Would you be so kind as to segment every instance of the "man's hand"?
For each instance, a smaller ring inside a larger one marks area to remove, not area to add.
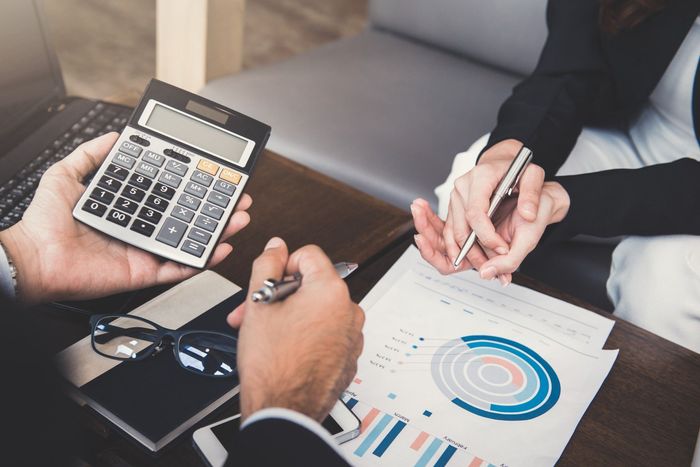
[[[64,299],[85,299],[182,280],[196,274],[197,270],[169,261],[163,261],[151,254],[105,235],[75,220],[71,212],[86,188],[80,182],[100,166],[118,138],[117,133],[110,133],[81,145],[62,161],[55,164],[44,174],[32,202],[19,223],[0,233],[0,240],[17,267],[19,298],[28,304],[46,301]],[[222,241],[244,228],[251,221],[246,211],[253,202],[249,195],[243,195],[222,236]],[[222,243],[215,250],[209,265],[219,264],[233,249],[230,245]]]
[[[265,279],[281,277],[299,272],[304,276],[299,290],[281,302],[270,304],[255,303],[250,299],[229,315],[228,322],[234,327],[240,327],[238,347],[238,367],[241,383],[241,410],[243,419],[264,408],[287,408],[304,414],[320,422],[326,417],[344,389],[348,386],[357,369],[357,361],[363,346],[362,328],[364,323],[364,314],[360,307],[351,301],[346,285],[339,277],[326,255],[317,246],[306,246],[289,256],[285,243],[280,238],[273,238],[268,243],[263,254],[254,261],[249,290],[250,294],[260,288]]]

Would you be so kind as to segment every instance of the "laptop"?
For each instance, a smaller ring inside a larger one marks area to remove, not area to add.
[[[1,0],[0,9],[0,230],[8,228],[18,222],[31,201],[40,178],[49,167],[69,154],[81,143],[111,131],[122,132],[132,111],[129,107],[78,97],[67,96],[60,67],[48,36],[40,0]],[[59,306],[80,311],[120,312],[126,305],[132,294],[122,294],[106,300],[77,303],[65,303]]]

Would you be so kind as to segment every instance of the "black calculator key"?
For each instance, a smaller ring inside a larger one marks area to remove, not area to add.
[[[117,199],[114,207],[120,210],[130,214],[134,214],[138,207],[138,203],[132,200],[121,197]]]
[[[147,199],[145,204],[148,206],[161,212],[164,212],[168,206],[168,202],[162,198],[153,195],[149,195]]]
[[[161,183],[157,183],[154,187],[152,191],[153,193],[165,198],[169,200],[176,194],[176,190],[171,187],[165,185]]]
[[[211,238],[211,234],[195,227],[192,227],[188,234],[188,238],[195,240],[198,242],[206,245]]]
[[[126,179],[129,173],[129,171],[123,167],[113,164],[109,164],[106,170],[107,174],[122,181]]]
[[[82,208],[82,210],[97,216],[102,217],[106,211],[107,207],[93,200],[88,199],[85,203]]]
[[[187,228],[187,224],[172,218],[167,218],[164,223],[157,236],[155,239],[170,246],[177,247]]]
[[[121,194],[125,197],[138,203],[138,202],[142,201],[145,196],[145,191],[130,185],[127,185],[124,189]]]
[[[204,251],[205,247],[201,245],[196,242],[189,240],[184,240],[181,250],[197,257],[201,257]]]
[[[152,235],[155,229],[155,225],[153,225],[147,222],[138,219],[134,221],[131,227],[131,230],[146,236],[149,237]]]
[[[145,190],[149,189],[152,183],[152,180],[142,175],[137,174],[133,173],[130,179],[129,183],[137,187]]]
[[[156,224],[161,220],[162,214],[152,208],[144,207],[139,211],[138,217],[153,223]]]
[[[102,176],[98,183],[99,186],[105,189],[115,193],[122,187],[122,183],[110,177],[106,176]]]
[[[112,202],[115,196],[114,194],[101,188],[95,188],[90,195],[90,197],[96,200],[108,205]]]
[[[120,211],[115,210],[111,210],[107,216],[107,220],[114,223],[124,227],[128,224],[132,217]]]

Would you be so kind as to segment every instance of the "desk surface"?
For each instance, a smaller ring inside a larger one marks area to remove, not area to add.
[[[583,418],[560,461],[560,465],[689,465],[700,425],[700,356],[621,320],[617,321],[605,348],[620,348],[620,354],[609,376]],[[241,285],[247,284],[251,261],[262,249],[268,238],[275,235],[285,238],[292,250],[306,243],[317,243],[335,260],[357,261],[363,267],[347,280],[354,300],[359,301],[410,244],[411,222],[407,213],[272,153],[266,151],[247,190],[254,198],[250,226],[231,240],[235,250],[232,256],[215,269]],[[184,439],[155,459],[138,450],[128,441],[106,430],[98,420],[86,416],[86,423],[93,428],[92,445],[98,451],[101,464],[111,466],[202,466],[188,439]],[[65,337],[66,345],[84,335],[87,327],[85,318],[50,312],[50,320],[55,333]],[[591,307],[523,276],[516,276],[516,282],[596,311]],[[236,408],[230,405],[217,413],[215,420],[233,413]]]

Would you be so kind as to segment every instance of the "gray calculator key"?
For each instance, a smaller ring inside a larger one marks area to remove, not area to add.
[[[199,198],[203,198],[206,193],[206,188],[196,183],[192,182],[188,182],[186,186],[184,191],[187,193],[191,194]]]
[[[198,242],[207,245],[211,238],[211,234],[204,231],[193,226],[188,233],[188,238],[198,241]]]
[[[203,207],[201,212],[205,215],[220,220],[223,215],[224,211],[222,208],[213,205],[209,203],[205,203]]]
[[[188,170],[188,166],[184,163],[173,160],[169,160],[166,165],[165,169],[176,174],[180,176],[184,176]]]
[[[163,184],[168,185],[176,189],[180,184],[182,180],[179,176],[173,174],[168,172],[163,172],[158,180]]]
[[[210,175],[200,171],[196,170],[192,175],[190,179],[201,184],[207,187],[209,187],[211,184],[214,178]]]
[[[121,153],[117,153],[112,160],[112,162],[124,168],[131,169],[134,165],[136,161],[135,159],[131,157]]]
[[[175,206],[170,214],[174,217],[184,221],[188,223],[193,219],[195,213],[188,209],[181,206]]]
[[[234,194],[236,186],[228,182],[221,180],[217,180],[214,185],[213,189],[228,196],[232,196]]]
[[[180,241],[184,235],[187,229],[187,224],[172,218],[167,218],[164,223],[157,236],[155,239],[170,246],[177,247]]]
[[[181,249],[183,251],[193,255],[197,257],[201,257],[205,249],[205,247],[191,240],[185,240]]]
[[[154,179],[158,172],[157,168],[149,164],[142,162],[140,162],[137,166],[135,170],[136,172],[149,177]]]
[[[200,214],[195,221],[195,226],[199,227],[212,233],[216,228],[219,223],[211,219]]]
[[[151,151],[146,151],[146,152],[142,158],[142,160],[150,163],[158,167],[161,167],[165,161],[165,157],[162,155],[155,153]]]
[[[224,208],[227,206],[230,201],[230,198],[222,194],[215,192],[211,192],[207,200],[212,203],[221,207]]]
[[[188,207],[194,210],[198,208],[201,202],[199,199],[194,196],[182,193],[178,200],[178,204]]]
[[[142,151],[141,147],[132,143],[128,141],[124,141],[120,147],[120,151],[131,156],[136,157],[140,155]]]

